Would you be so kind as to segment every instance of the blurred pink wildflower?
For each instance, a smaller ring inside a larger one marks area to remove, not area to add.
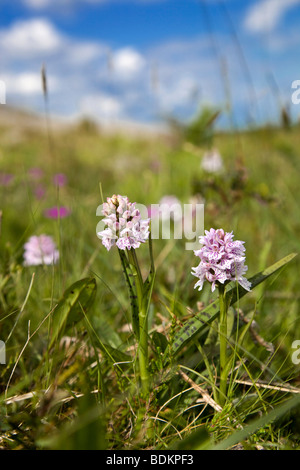
[[[48,265],[54,264],[58,261],[59,257],[59,252],[56,248],[56,246],[52,238],[49,236],[43,234],[39,236],[31,236],[27,242],[24,246],[24,266],[34,266],[43,264]]]
[[[14,177],[13,175],[9,173],[5,173],[1,172],[0,175],[0,186],[7,186],[13,181]]]
[[[106,217],[101,221],[107,226],[104,230],[97,233],[98,237],[102,239],[102,243],[108,251],[115,245],[121,250],[138,248],[140,244],[146,242],[149,236],[149,225],[150,219],[142,220],[139,210],[135,208],[135,203],[129,202],[128,198],[118,195],[114,195],[110,198],[107,198],[107,202],[103,204],[102,214]]]
[[[56,207],[49,208],[44,211],[44,216],[51,219],[55,219],[67,217],[71,213],[69,209],[65,207],[58,207],[54,206]]]
[[[33,167],[29,169],[28,172],[29,177],[34,180],[39,180],[44,177],[44,172],[41,168],[37,167]]]
[[[61,187],[65,186],[66,182],[67,182],[67,178],[66,178],[65,174],[61,173],[58,173],[54,175],[53,180],[54,185],[57,186]]]
[[[236,281],[245,289],[251,291],[251,283],[243,276],[248,268],[244,263],[245,259],[243,241],[233,241],[233,232],[229,233],[225,233],[223,229],[216,229],[211,228],[210,231],[205,231],[206,235],[198,238],[203,247],[199,250],[194,251],[195,255],[199,257],[201,261],[197,267],[192,268],[192,274],[199,279],[195,285],[201,291],[205,279],[212,284],[211,290],[214,291],[216,286],[219,283],[223,284],[230,281]]]
[[[38,184],[34,189],[34,193],[36,198],[39,200],[43,199],[46,193],[46,191],[43,185],[42,184]]]

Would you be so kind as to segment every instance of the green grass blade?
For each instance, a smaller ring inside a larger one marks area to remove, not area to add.
[[[254,433],[268,424],[277,420],[282,417],[287,415],[294,407],[299,407],[300,403],[300,396],[297,395],[283,403],[282,405],[278,406],[267,414],[254,420],[242,429],[236,432],[224,440],[214,446],[209,448],[208,450],[225,450],[241,442],[246,439]]]

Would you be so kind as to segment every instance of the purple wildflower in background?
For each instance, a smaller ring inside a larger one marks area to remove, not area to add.
[[[59,252],[56,248],[56,246],[52,238],[44,234],[38,236],[31,236],[27,242],[24,246],[24,266],[34,266],[43,264],[48,265],[54,264],[58,261],[59,257]]]
[[[67,179],[64,173],[58,173],[54,175],[53,180],[54,185],[57,186],[62,187],[66,185]]]
[[[36,186],[34,190],[35,197],[39,200],[43,199],[45,197],[46,191],[43,185],[40,184]]]
[[[44,211],[44,216],[51,219],[55,219],[67,217],[71,213],[69,209],[65,207],[58,207],[54,206],[56,207],[49,208]]]
[[[0,175],[0,186],[8,186],[12,181],[14,177],[13,175],[9,173],[5,173],[1,172]]]
[[[42,180],[44,179],[44,170],[38,167],[31,167],[33,168],[29,168],[27,172],[31,186],[31,188],[36,198],[39,200],[43,199],[46,193],[46,190],[44,184]]]
[[[149,225],[150,219],[141,219],[141,215],[134,203],[129,202],[128,198],[118,195],[114,195],[110,198],[107,198],[107,202],[103,204],[102,214],[106,217],[102,221],[107,227],[102,231],[97,233],[98,237],[102,239],[102,243],[108,251],[115,245],[121,250],[138,248],[140,244],[146,242],[149,236]]]
[[[44,172],[41,168],[37,167],[33,167],[29,169],[28,172],[29,177],[34,180],[39,180],[44,177]]]
[[[223,284],[230,281],[236,281],[245,289],[251,291],[251,283],[243,276],[248,268],[244,263],[245,259],[243,241],[233,241],[233,232],[229,233],[225,233],[223,229],[216,229],[211,228],[210,231],[205,231],[206,235],[198,238],[203,247],[199,250],[194,251],[195,255],[199,257],[201,261],[197,267],[192,268],[192,274],[199,279],[195,285],[200,291],[203,287],[205,279],[212,284],[211,290],[214,291],[216,286],[219,283]]]

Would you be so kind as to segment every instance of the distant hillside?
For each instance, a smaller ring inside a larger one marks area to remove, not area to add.
[[[116,120],[106,120],[99,122],[93,121],[93,125],[101,132],[108,134],[122,133],[133,136],[145,136],[154,137],[158,135],[164,135],[169,133],[168,127],[165,125],[141,123],[137,122]],[[20,130],[20,131],[30,129],[44,131],[46,124],[46,116],[43,114],[39,114],[32,111],[14,108],[8,105],[0,105],[0,127],[5,128],[14,128]],[[56,116],[50,116],[51,129],[56,132],[59,131],[63,131],[77,126],[83,122],[91,119],[82,115],[75,118],[64,118]]]
[[[15,108],[8,105],[0,105],[0,127],[17,127],[21,129],[27,129],[31,128],[36,129],[45,129],[45,116],[26,110]],[[62,125],[70,125],[64,120],[58,120],[58,117],[51,121],[55,128]]]

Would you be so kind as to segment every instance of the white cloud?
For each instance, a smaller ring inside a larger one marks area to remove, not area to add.
[[[141,3],[145,4],[158,3],[163,3],[169,0],[22,0],[25,6],[30,9],[35,10],[42,10],[64,6],[74,6],[74,4],[79,3],[99,4],[116,3],[134,3],[138,4]]]
[[[45,62],[56,67],[80,67],[107,57],[108,49],[106,45],[99,42],[78,40],[64,35],[47,19],[41,17],[39,18],[32,18],[27,20],[17,21],[5,29],[0,29],[0,44],[2,64],[7,63],[9,67],[14,63],[18,68],[25,63],[30,63],[35,67],[40,67],[41,63]]]
[[[0,44],[1,50],[7,53],[8,51],[11,56],[24,58],[35,56],[39,54],[50,53],[58,50],[61,46],[63,41],[62,37],[47,19],[39,18],[35,19],[18,21],[9,28],[0,32]]]
[[[41,64],[45,63],[49,87],[50,111],[57,115],[72,116],[84,114],[96,119],[149,120],[160,117],[167,113],[185,119],[191,117],[201,104],[224,105],[225,98],[220,65],[212,52],[211,39],[207,34],[187,40],[176,40],[159,44],[152,48],[141,51],[130,45],[114,50],[107,44],[94,40],[84,40],[61,33],[47,18],[32,18],[27,20],[19,21],[0,31],[1,69],[0,79],[5,81],[7,88],[7,101],[21,107],[25,106],[42,112],[44,106],[40,75]],[[228,68],[228,76],[232,93],[232,104],[234,108],[246,110],[250,105],[248,84],[243,73],[231,38],[216,33],[215,38],[226,60]],[[259,58],[255,64],[254,53],[247,57],[255,85],[260,90],[262,80],[263,68]],[[152,77],[155,70],[155,85]]]
[[[145,61],[141,54],[136,51],[135,49],[127,47],[118,50],[112,54],[111,61],[112,68],[117,78],[122,79],[131,79],[140,72],[145,64]]]
[[[71,5],[72,1],[74,4],[74,0],[22,0],[26,7],[30,9],[37,10],[41,10],[64,5]],[[85,0],[86,2],[91,3],[102,3],[103,0]]]
[[[97,94],[87,95],[81,99],[80,104],[80,111],[85,115],[101,119],[106,119],[119,118],[122,116],[123,108],[122,102],[114,96],[102,93]]]
[[[41,9],[46,8],[51,5],[51,0],[24,0],[24,4],[28,7],[34,9]]]
[[[30,71],[24,72],[17,74],[12,74],[3,76],[4,81],[6,84],[8,94],[27,95],[42,95],[42,90],[41,75]],[[57,78],[53,76],[48,76],[48,82],[52,91],[57,91],[59,88],[59,82]]]
[[[292,48],[299,47],[300,43],[300,33],[298,28],[296,29],[290,30],[288,35],[284,34],[277,34],[269,35],[268,40],[268,47],[272,52],[277,53],[284,53]]]
[[[252,33],[260,33],[269,30],[269,31],[274,30],[288,10],[298,4],[299,4],[299,0],[261,0],[249,8],[244,23],[246,30]]]
[[[209,54],[208,40],[174,41],[141,53],[130,45],[116,50],[111,49],[105,44],[95,41],[82,41],[60,33],[51,22],[42,17],[12,24],[9,28],[0,31],[0,47],[2,51],[2,58],[5,65],[8,85],[8,95],[13,94],[14,101],[22,106],[22,99],[26,99],[26,106],[32,96],[33,107],[43,109],[43,104],[40,75],[41,64],[45,62],[49,87],[49,96],[53,112],[73,115],[79,112],[98,118],[150,119],[166,112],[171,113],[185,109],[194,109],[198,103],[194,100],[198,84],[204,91],[206,97],[212,96],[216,80],[215,65]],[[151,88],[151,74],[153,74],[153,64],[157,64],[158,92]]]
[[[172,82],[166,81],[162,84],[161,89],[159,96],[160,100],[160,105],[165,111],[172,110],[176,107],[184,106],[192,103],[193,95],[195,94],[197,87],[197,83],[195,79],[187,75],[186,76],[182,75],[179,79],[175,80]]]
[[[97,60],[101,57],[107,60],[108,52],[108,47],[102,44],[97,43],[93,42],[88,42],[70,41],[70,40],[65,43],[63,50],[67,61],[71,66],[76,66],[76,65],[81,67],[85,64],[92,62],[97,63]]]
[[[156,92],[159,107],[162,113],[182,112],[184,108],[188,113],[195,112],[199,105],[200,100],[206,103],[213,103],[222,101],[223,86],[220,87],[220,77],[218,71],[218,65],[211,53],[211,42],[209,38],[205,37],[182,41],[178,40],[168,42],[154,48],[150,54],[150,62],[155,64]],[[230,57],[225,50],[227,46],[226,41],[222,40],[222,46],[224,53]]]

